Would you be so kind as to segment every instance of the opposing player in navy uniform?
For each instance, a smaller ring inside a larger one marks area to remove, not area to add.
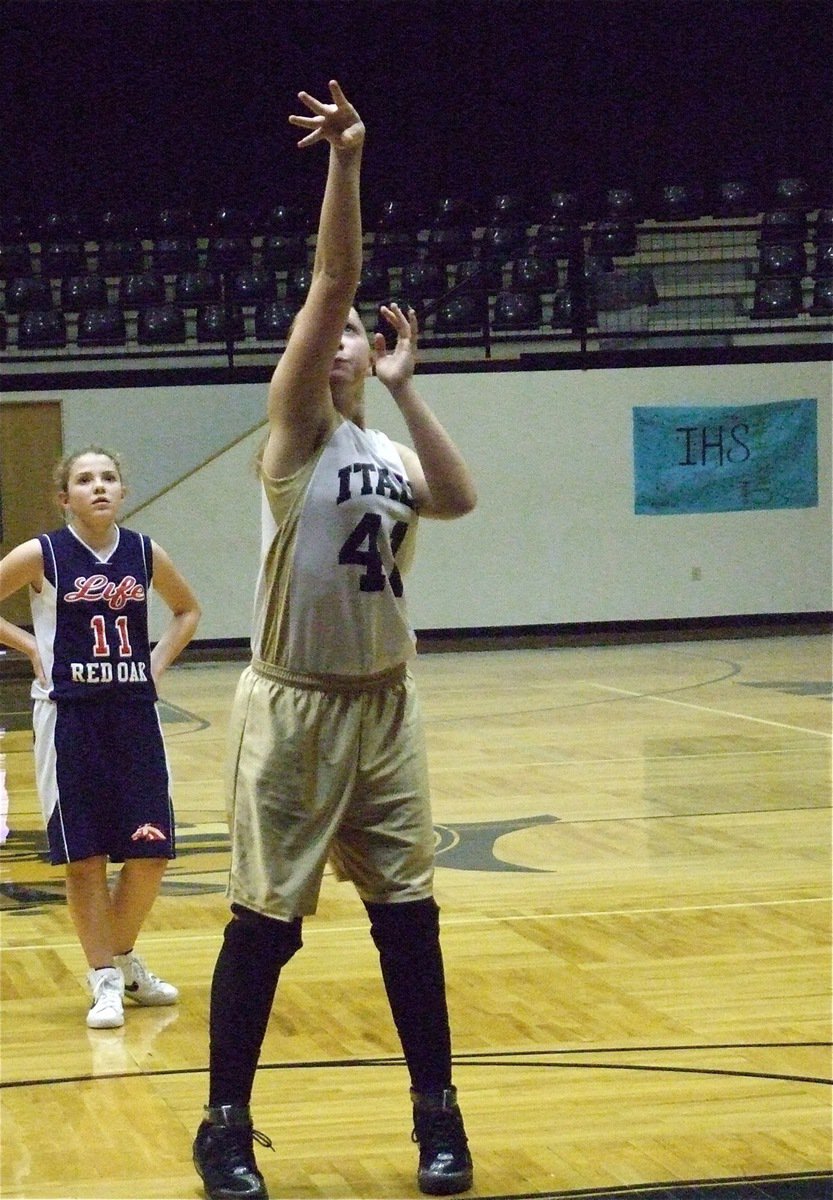
[[[21,543],[0,562],[0,600],[28,585],[34,632],[0,618],[0,642],[28,656],[35,676],[32,684],[35,767],[52,864],[65,864],[68,909],[88,963],[92,1003],[86,1019],[89,1028],[115,1028],[124,1024],[124,996],[141,1005],[175,1004],[178,989],[151,973],[133,947],[157,895],[168,861],[175,856],[175,832],[168,766],[156,704],[158,680],[193,636],[201,612],[196,597],[165,551],[149,538],[116,523],[125,494],[119,457],[94,445],[64,459],[56,470],[58,498],[66,519],[65,527]],[[171,620],[152,650],[148,632],[148,601],[151,585],[171,610]],[[123,863],[111,892],[107,877],[107,862]]]
[[[416,650],[404,600],[403,576],[412,556],[417,517],[454,518],[471,511],[477,497],[461,453],[413,385],[417,319],[393,304],[381,310],[397,337],[392,351],[378,334],[372,347],[353,302],[362,264],[359,176],[365,126],[335,81],[330,81],[330,103],[299,93],[311,115],[289,117],[304,133],[300,147],[329,142],[329,162],[309,291],[272,378],[267,403],[268,432],[260,461],[263,553],[255,600],[251,663],[241,676],[231,716],[228,793],[232,851],[229,891],[232,911],[211,984],[209,1101],[194,1143],[194,1161],[210,1200],[264,1200],[268,1193],[253,1153],[253,1140],[269,1141],[252,1127],[250,1102],[256,1069],[281,969],[301,946],[302,919],[315,912],[325,866],[354,884],[367,910],[390,1006],[409,1070],[415,1139],[419,1144],[418,1184],[428,1194],[451,1194],[472,1187],[472,1163],[452,1077],[451,1046],[437,905],[433,896],[434,842],[423,737],[410,662]],[[413,448],[364,427],[364,383],[373,368],[405,418]]]

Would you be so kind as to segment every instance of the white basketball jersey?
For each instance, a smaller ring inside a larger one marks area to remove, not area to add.
[[[290,671],[313,675],[367,676],[385,671],[413,657],[416,643],[407,616],[402,577],[412,561],[417,520],[410,486],[399,451],[384,434],[344,421],[337,426],[318,454],[295,475],[279,481],[262,476],[263,500],[262,560],[256,593],[252,647],[255,658]]]

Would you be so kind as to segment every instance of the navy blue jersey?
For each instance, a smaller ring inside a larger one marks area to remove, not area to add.
[[[37,698],[84,700],[121,697],[155,701],[157,692],[151,676],[148,625],[148,597],[153,571],[151,539],[119,526],[116,546],[104,560],[67,527],[39,537],[44,559],[44,584],[40,593],[30,592],[35,635],[47,681],[46,691],[35,684],[32,693]]]

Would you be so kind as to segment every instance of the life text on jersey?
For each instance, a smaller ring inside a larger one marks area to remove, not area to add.
[[[142,602],[146,599],[144,587],[133,576],[127,575],[117,584],[101,573],[87,577],[78,577],[75,581],[75,591],[67,592],[62,599],[67,602],[95,602],[105,601],[111,609],[117,611],[124,608],[130,600]]]
[[[147,665],[144,661],[134,659],[127,616],[123,614],[115,618],[118,660],[112,663],[110,639],[104,617],[96,612],[89,621],[92,638],[92,658],[99,661],[69,662],[72,683],[89,684],[110,684],[114,682],[128,684],[148,682]],[[74,590],[65,593],[63,598],[66,603],[105,603],[112,611],[119,612],[127,607],[129,602],[145,602],[146,590],[132,575],[127,575],[119,582],[111,581],[104,573],[78,578],[74,580]]]

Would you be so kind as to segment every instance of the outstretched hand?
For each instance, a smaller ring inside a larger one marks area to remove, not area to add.
[[[322,140],[328,141],[335,150],[356,151],[362,146],[365,134],[365,127],[357,111],[344,95],[337,81],[332,79],[328,84],[333,103],[323,103],[304,91],[299,92],[298,97],[314,116],[289,115],[289,123],[309,131],[298,143],[299,148],[307,148]]]
[[[388,350],[383,333],[376,333],[374,337],[375,374],[391,393],[395,393],[397,389],[409,381],[414,372],[418,331],[417,318],[413,308],[409,308],[407,314],[394,302],[389,306],[382,305],[379,311],[396,333],[397,339],[393,350]]]

